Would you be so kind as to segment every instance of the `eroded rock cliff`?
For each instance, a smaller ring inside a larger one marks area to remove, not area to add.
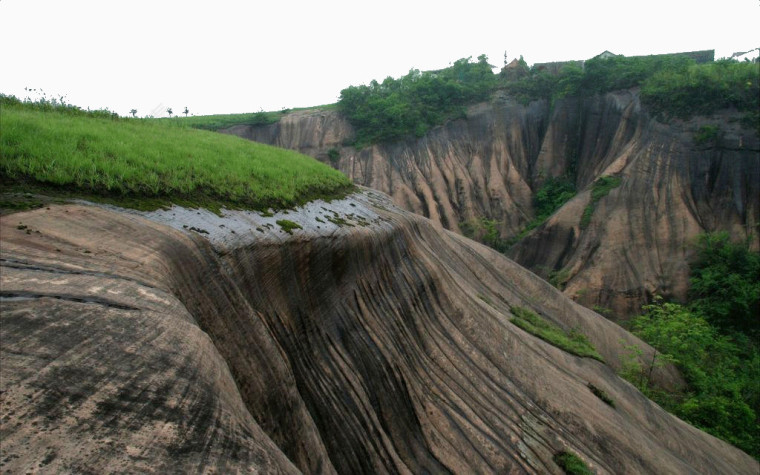
[[[493,221],[502,240],[518,235],[534,217],[533,197],[547,177],[570,176],[580,191],[576,199],[566,204],[545,224],[523,238],[507,254],[543,277],[554,276],[566,294],[591,307],[596,305],[610,309],[609,316],[622,319],[634,313],[655,293],[682,300],[686,295],[691,245],[698,233],[728,229],[736,239],[751,238],[754,248],[760,248],[760,144],[754,131],[740,128],[740,115],[727,111],[718,115],[665,124],[650,118],[639,102],[636,90],[591,97],[559,100],[553,106],[539,101],[524,107],[505,97],[471,107],[465,120],[452,121],[421,138],[357,150],[346,145],[354,135],[350,126],[336,111],[301,111],[288,115],[278,123],[263,127],[238,126],[224,131],[258,141],[298,150],[334,165],[359,184],[390,194],[398,206],[428,217],[453,231],[462,232],[461,225],[485,218]],[[589,190],[600,176],[622,177],[622,185],[598,202],[588,225],[580,223],[590,199]],[[718,127],[718,137],[705,144],[695,144],[695,134],[704,124]]]
[[[2,238],[2,324],[0,408],[3,471],[100,472],[140,471],[356,473],[360,472],[561,473],[552,456],[565,449],[577,454],[597,473],[691,472],[758,473],[758,463],[742,452],[672,417],[616,376],[626,344],[638,344],[650,356],[651,349],[613,323],[576,304],[548,284],[496,252],[396,208],[380,194],[365,191],[341,201],[320,203],[270,217],[235,210],[221,217],[208,212],[178,208],[141,215],[82,205],[59,205],[0,218]],[[573,356],[523,331],[509,321],[511,306],[529,308],[563,328],[584,332],[607,362]],[[679,385],[679,375],[664,369],[655,374],[661,385]],[[616,404],[607,406],[587,385],[602,389]],[[302,228],[283,227],[286,219]]]

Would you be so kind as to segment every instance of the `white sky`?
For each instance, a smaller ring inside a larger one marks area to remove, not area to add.
[[[311,106],[336,102],[342,88],[406,74],[411,69],[439,69],[460,58],[486,54],[491,64],[502,67],[505,49],[510,60],[522,54],[528,63],[589,58],[605,50],[628,56],[709,49],[715,49],[717,58],[760,46],[760,2],[756,0],[641,0],[621,2],[590,0],[523,0],[515,3],[501,0],[434,1],[254,0],[0,0],[0,92],[26,98],[25,87],[43,89],[49,97],[66,96],[68,102],[84,107],[107,108],[126,116],[133,107],[142,115],[164,116],[168,106],[177,114],[187,106],[192,114],[234,113]]]

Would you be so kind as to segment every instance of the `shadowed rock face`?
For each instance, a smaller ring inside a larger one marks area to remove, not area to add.
[[[359,184],[385,192],[401,207],[430,218],[448,229],[460,232],[460,224],[483,218],[494,219],[502,238],[517,235],[534,216],[533,196],[547,177],[573,175],[580,195],[560,209],[546,224],[537,228],[507,252],[510,257],[546,278],[550,273],[563,274],[564,293],[589,307],[596,305],[611,309],[608,315],[621,320],[634,313],[655,294],[684,300],[688,285],[688,263],[697,234],[726,229],[738,240],[752,236],[752,247],[760,250],[760,145],[757,135],[739,126],[740,115],[728,112],[711,117],[665,124],[652,120],[641,107],[635,89],[582,99],[558,100],[552,108],[543,101],[524,107],[504,98],[469,108],[467,119],[454,121],[433,130],[423,138],[369,147],[360,151],[342,144],[352,139],[352,127],[335,111],[299,112],[286,116],[279,123],[264,127],[239,126],[224,131],[254,140],[300,151],[333,164]],[[579,224],[590,197],[588,191],[596,179],[607,174],[622,177],[622,185],[600,200],[587,227]],[[719,126],[720,139],[703,145],[695,145],[694,134],[702,124]],[[332,162],[327,153],[332,148],[340,153]]]
[[[312,203],[297,211],[268,217],[246,212],[226,212],[224,218],[204,211],[177,208],[140,215],[86,206],[58,206],[2,217],[2,298],[0,364],[1,470],[15,473],[38,470],[57,472],[151,471],[356,473],[360,472],[561,473],[551,458],[562,449],[577,453],[598,473],[756,473],[760,467],[751,457],[665,413],[615,374],[627,344],[639,344],[650,357],[651,349],[613,323],[576,304],[548,284],[492,250],[437,227],[434,223],[397,209],[381,194],[365,191],[341,201]],[[607,363],[573,356],[529,334],[508,321],[512,305],[528,308],[566,329],[575,328],[587,334]],[[669,368],[655,374],[661,385],[680,385],[680,378]],[[616,404],[611,408],[588,389],[589,383],[605,391]],[[290,236],[274,223],[284,218],[301,224]]]

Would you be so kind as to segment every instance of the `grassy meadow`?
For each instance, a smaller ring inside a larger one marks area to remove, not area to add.
[[[214,208],[220,206],[258,209],[291,207],[314,199],[341,196],[352,188],[350,181],[341,173],[307,156],[231,136],[192,128],[180,122],[121,118],[101,112],[88,112],[72,106],[46,107],[37,103],[24,103],[12,97],[0,96],[0,177],[4,189],[40,188],[45,191],[105,198],[132,204],[173,203],[197,205]]]

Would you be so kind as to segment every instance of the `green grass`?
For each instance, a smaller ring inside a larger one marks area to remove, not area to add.
[[[563,451],[556,454],[553,459],[558,466],[563,469],[566,474],[573,475],[593,475],[593,473],[579,456],[567,451]]]
[[[148,203],[151,208],[171,203],[186,204],[196,203],[203,206],[259,209],[292,207],[319,198],[328,199],[344,195],[353,188],[348,178],[339,172],[307,156],[227,135],[178,126],[163,121],[106,117],[67,107],[46,110],[0,95],[0,111],[2,119],[0,178],[4,188],[101,197],[138,208]]]
[[[275,123],[282,117],[283,112],[267,112],[262,111],[253,113],[229,114],[197,116],[186,117],[180,116],[169,118],[154,119],[159,122],[171,122],[178,124],[195,128],[215,131],[221,129],[231,127],[237,125],[265,125]]]
[[[285,114],[293,111],[310,110],[328,110],[337,108],[337,104],[327,104],[319,106],[304,108],[284,109],[280,111],[262,111],[251,113],[225,114],[194,116],[187,117],[179,114],[172,118],[167,118],[151,119],[160,122],[167,123],[201,129],[214,131],[238,125],[266,125],[278,122]]]
[[[527,309],[515,306],[510,309],[514,316],[510,321],[524,330],[561,349],[581,357],[589,357],[604,362],[603,358],[599,354],[588,340],[586,336],[575,330],[567,332],[558,326],[540,317],[535,313]]]

